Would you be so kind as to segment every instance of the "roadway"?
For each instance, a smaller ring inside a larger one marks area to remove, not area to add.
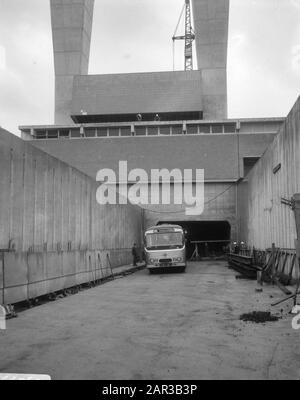
[[[271,311],[284,315],[279,321],[260,324],[240,321],[239,316],[243,313],[255,310],[267,311],[271,309],[270,304],[284,296],[277,287],[265,286],[262,293],[256,292],[257,282],[235,279],[236,273],[228,268],[223,261],[189,263],[186,273],[150,275],[144,270],[68,297],[20,312],[18,318],[7,321],[7,331],[0,331],[0,373],[38,373],[51,375],[52,379],[251,379],[300,379],[300,332],[291,328],[292,315],[288,314],[292,303],[282,305]]]

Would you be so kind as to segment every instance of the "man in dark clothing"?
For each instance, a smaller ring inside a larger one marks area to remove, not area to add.
[[[138,255],[138,251],[137,248],[136,243],[134,243],[132,249],[133,262],[133,266],[137,266],[137,263],[139,259]]]

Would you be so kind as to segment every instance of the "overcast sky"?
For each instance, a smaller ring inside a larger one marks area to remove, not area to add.
[[[228,66],[228,93],[229,117],[263,117],[286,116],[300,93],[300,0],[231,0],[230,15]],[[18,125],[53,123],[54,103],[54,77],[49,0],[0,0],[0,126],[18,134]],[[89,72],[93,74],[107,73],[173,70],[172,44],[172,38],[184,0],[95,0],[95,9]],[[183,51],[179,43],[175,51],[176,69],[182,69]]]

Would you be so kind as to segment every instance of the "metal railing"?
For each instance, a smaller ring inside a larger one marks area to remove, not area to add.
[[[272,247],[264,250],[260,250],[253,247],[251,248],[248,247],[240,248],[236,254],[243,256],[252,257],[252,264],[260,268],[264,268],[264,266],[271,264],[272,274],[275,276],[279,276],[287,282],[285,283],[291,283],[299,278],[300,274],[300,270],[295,249],[278,248],[274,244]]]

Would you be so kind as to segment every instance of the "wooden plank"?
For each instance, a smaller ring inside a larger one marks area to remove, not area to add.
[[[275,277],[274,280],[274,281],[276,284],[283,292],[284,293],[287,295],[289,295],[293,293],[289,290],[282,284],[281,283],[279,279],[280,278]]]

